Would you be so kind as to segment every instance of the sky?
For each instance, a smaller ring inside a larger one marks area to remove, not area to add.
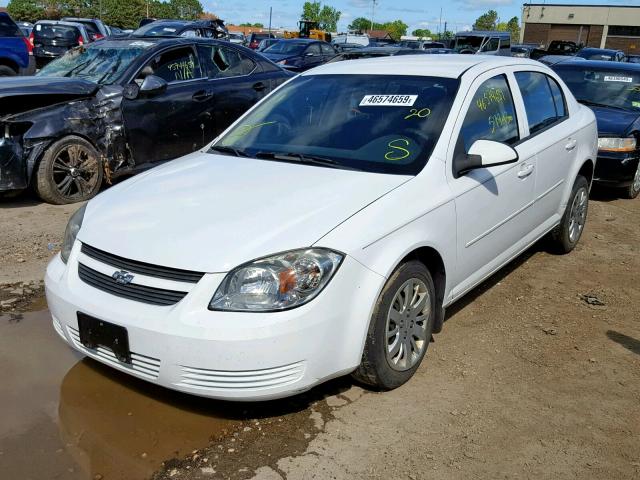
[[[521,17],[522,1],[503,0],[376,0],[374,20],[379,23],[399,19],[409,25],[409,33],[418,28],[427,28],[435,33],[443,28],[446,20],[448,30],[457,31],[470,29],[475,20],[480,15],[490,9],[495,9],[503,22],[515,16]],[[303,0],[201,0],[206,11],[213,12],[228,23],[236,24],[244,22],[260,22],[267,26],[269,21],[269,7],[273,8],[272,27],[296,28],[302,10]],[[339,31],[345,31],[353,18],[363,16],[367,18],[371,17],[373,0],[328,0],[321,2],[336,8],[343,13],[337,27]],[[640,5],[640,0],[559,0],[554,3],[589,4],[605,4]],[[529,0],[533,3],[544,3],[546,0]],[[0,6],[5,6],[8,0],[0,0]],[[547,1],[550,5],[555,2]]]

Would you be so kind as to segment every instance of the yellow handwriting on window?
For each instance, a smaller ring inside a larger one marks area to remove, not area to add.
[[[406,120],[413,118],[426,118],[431,115],[431,111],[429,108],[425,108],[419,109],[412,108],[411,110],[410,108],[410,114],[404,117],[405,121]]]
[[[410,141],[406,139],[400,138],[401,139],[396,139],[389,142],[388,146],[391,150],[385,154],[385,159],[389,161],[399,161],[405,159],[411,155],[411,151],[403,147],[407,147],[410,145]]]
[[[504,91],[498,88],[493,87],[485,89],[482,96],[476,100],[476,104],[478,108],[482,111],[488,110],[486,109],[493,104],[501,104],[505,102],[506,98]]]
[[[499,113],[497,114],[491,115],[488,119],[489,124],[491,128],[492,135],[498,129],[507,125],[511,124],[514,120],[513,116],[505,113]]]

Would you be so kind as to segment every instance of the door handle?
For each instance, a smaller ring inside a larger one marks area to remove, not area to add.
[[[264,83],[260,82],[259,82],[255,84],[254,84],[252,88],[256,91],[260,92],[266,89],[266,85]]]
[[[572,151],[575,148],[577,144],[577,140],[571,140],[565,145],[565,149],[568,151]]]
[[[193,94],[192,99],[195,101],[204,101],[212,97],[213,95],[212,93],[204,90],[202,90]]]
[[[527,177],[533,173],[534,169],[534,165],[532,164],[526,164],[522,166],[522,167],[518,172],[517,174],[518,178],[523,179]]]

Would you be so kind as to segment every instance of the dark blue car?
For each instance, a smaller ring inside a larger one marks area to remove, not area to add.
[[[281,40],[266,49],[262,53],[263,55],[274,62],[290,70],[297,71],[304,71],[326,63],[337,55],[336,51],[329,43],[321,41],[309,39],[292,39],[290,40]]]
[[[31,45],[20,29],[7,13],[0,12],[0,76],[9,76],[33,74],[35,71],[35,64],[31,52]]]
[[[636,198],[640,191],[640,65],[620,62],[584,60],[558,63],[552,67],[566,83],[578,101],[592,108],[596,116],[598,124],[598,156],[594,178],[595,182],[622,189],[626,198]]]

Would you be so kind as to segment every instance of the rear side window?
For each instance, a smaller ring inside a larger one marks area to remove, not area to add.
[[[562,92],[556,92],[556,96],[553,95],[548,76],[542,73],[536,72],[516,72],[515,77],[522,94],[529,126],[530,134],[534,134],[553,124],[561,118],[565,116],[564,107],[564,99],[562,99],[562,110],[559,109],[557,94],[562,96]],[[556,88],[559,88],[556,83]]]
[[[15,23],[11,19],[8,15],[0,15],[0,37],[18,37],[22,36],[22,33]]]
[[[489,140],[512,144],[519,140],[518,125],[512,96],[505,75],[498,75],[484,82],[476,92],[470,105],[461,130],[461,138],[466,152],[468,152],[472,144],[479,139]]]
[[[248,75],[256,68],[256,64],[249,58],[234,49],[221,46],[201,46],[200,47],[201,56],[207,59],[209,74],[209,78],[224,78]]]
[[[306,50],[305,53],[312,53],[318,55],[321,53],[320,46],[321,45],[317,43],[313,43],[315,44],[311,44]]]
[[[326,44],[321,44],[322,53],[326,55],[331,55],[336,53],[335,51],[330,45]]]

